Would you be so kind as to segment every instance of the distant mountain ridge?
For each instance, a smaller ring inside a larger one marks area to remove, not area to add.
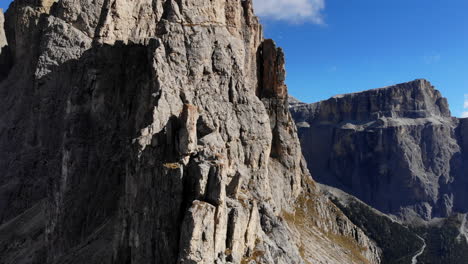
[[[310,104],[296,103],[289,108],[297,125],[304,155],[313,177],[322,183],[342,189],[381,211],[410,220],[416,217],[427,220],[437,217],[446,217],[456,213],[464,213],[468,211],[468,175],[466,170],[468,129],[465,120],[451,117],[447,101],[428,81],[419,79],[414,81],[378,89],[336,96],[321,102]]]
[[[407,83],[350,94],[339,95],[317,103],[307,104],[295,100],[290,103],[290,110],[297,126],[303,152],[312,176],[320,182],[323,193],[335,203],[353,223],[360,227],[382,250],[381,264],[429,263],[436,264],[466,264],[468,260],[467,204],[468,200],[468,120],[451,117],[446,99],[426,80],[416,80]]]
[[[446,100],[425,80],[355,94],[338,96],[309,106],[289,97],[285,80],[285,54],[271,39],[264,39],[262,27],[254,13],[251,0],[14,0],[4,17],[0,11],[0,214],[0,264],[404,264],[415,263],[466,264],[468,252],[466,214],[457,214],[464,211],[465,168],[468,146],[468,122],[450,117]],[[341,190],[317,183],[310,174],[303,156],[297,128],[313,175],[322,182],[338,186]]]

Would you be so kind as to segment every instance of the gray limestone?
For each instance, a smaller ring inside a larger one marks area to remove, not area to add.
[[[52,263],[56,264],[131,263],[268,263],[283,264],[306,263],[379,263],[380,253],[376,245],[319,193],[306,167],[292,119],[289,113],[283,53],[272,41],[263,39],[261,26],[253,13],[251,0],[165,0],[118,0],[102,1],[72,0],[46,1],[16,0],[7,11],[5,27],[11,61],[0,84],[0,230],[5,246],[0,248],[0,263]]]
[[[466,171],[463,167],[463,158],[466,154],[463,135],[467,135],[464,121],[451,117],[446,99],[428,82],[423,79],[388,87],[351,94],[336,96],[328,100],[309,105],[298,103],[291,105],[290,109],[298,127],[304,154],[312,174],[319,182],[342,189],[385,213],[398,215],[402,218],[410,221],[414,217],[420,217],[425,220],[449,216],[454,212],[466,212],[468,208],[466,197]]]
[[[4,16],[3,11],[4,10],[0,9],[0,50],[5,46],[7,45],[7,42],[4,30]]]

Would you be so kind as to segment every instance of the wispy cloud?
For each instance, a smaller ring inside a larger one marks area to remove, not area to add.
[[[467,111],[462,112],[461,117],[464,118],[468,118],[468,94],[465,94],[464,97],[464,109]]]
[[[338,69],[338,67],[336,66],[330,66],[332,67],[328,68],[328,72],[333,73],[337,71]]]
[[[277,20],[293,22],[300,22],[309,21],[318,24],[324,24],[322,12],[325,8],[325,0],[254,0],[254,7],[257,15],[270,19]]]
[[[432,55],[427,55],[423,57],[425,63],[428,64],[433,64],[439,62],[441,59],[441,55],[439,54],[430,54]]]

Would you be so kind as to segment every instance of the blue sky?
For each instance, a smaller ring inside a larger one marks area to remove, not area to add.
[[[1,8],[5,11],[10,3],[13,1],[10,0],[0,0],[0,8]]]
[[[468,17],[465,12],[468,8],[468,1],[463,0],[440,1],[436,0],[259,0],[254,0],[257,12],[261,15],[266,37],[272,38],[285,50],[287,62],[287,82],[291,94],[304,102],[313,102],[325,99],[337,94],[354,92],[422,78],[428,79],[448,98],[453,115],[461,116],[463,112],[468,112]],[[0,0],[0,8],[6,8],[10,1]]]
[[[262,16],[266,37],[275,39],[278,44],[284,48],[287,61],[287,81],[291,95],[306,102],[313,102],[329,98],[334,95],[371,89],[421,78],[427,79],[448,98],[453,115],[461,116],[463,112],[468,112],[468,97],[465,105],[465,94],[468,94],[468,17],[465,12],[468,8],[468,1],[464,0],[441,1],[437,0],[270,0],[257,0],[257,10]],[[271,2],[276,2],[277,10],[267,8]],[[295,9],[290,5],[297,5]]]

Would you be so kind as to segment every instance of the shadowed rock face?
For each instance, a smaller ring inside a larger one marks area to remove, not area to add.
[[[415,215],[427,220],[435,217],[448,216],[455,212],[466,212],[468,208],[466,197],[466,181],[467,175],[463,167],[466,131],[465,121],[451,117],[446,99],[428,82],[423,79],[407,83],[353,94],[336,96],[328,100],[313,104],[299,104],[291,105],[290,109],[299,129],[299,134],[304,154],[312,174],[318,181],[344,190],[385,213],[396,214],[409,219]]]
[[[284,55],[272,41],[263,39],[261,27],[253,13],[251,1],[229,0],[166,1],[158,0],[113,0],[107,1],[69,0],[49,1],[16,0],[6,13],[7,59],[1,58],[0,81],[0,263],[252,263],[379,263],[380,250],[326,198],[320,195],[305,165],[295,127],[288,110],[287,89],[284,83]]]
[[[457,169],[462,171],[462,175],[456,178],[453,184],[456,191],[457,198],[460,202],[457,209],[462,212],[467,212],[468,210],[468,157],[468,118],[459,119],[459,124],[457,128],[457,134],[458,143],[461,149],[461,153],[462,159],[461,163],[456,163]],[[467,232],[464,232],[468,239]]]

